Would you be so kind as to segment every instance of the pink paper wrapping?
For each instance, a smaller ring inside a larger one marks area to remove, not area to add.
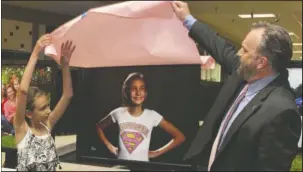
[[[61,43],[67,40],[72,40],[77,47],[70,61],[70,66],[79,67],[101,67],[124,66],[164,65],[185,64],[201,64],[201,60],[198,51],[194,42],[188,35],[188,30],[183,26],[182,22],[178,20],[174,13],[170,2],[164,1],[130,1],[122,3],[91,9],[85,13],[66,23],[51,33],[53,40],[53,44],[45,48],[45,54],[52,57],[59,64],[59,58]]]

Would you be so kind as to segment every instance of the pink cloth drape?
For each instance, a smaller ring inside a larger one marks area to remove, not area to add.
[[[201,64],[201,62],[198,51],[194,42],[188,35],[188,30],[183,26],[182,22],[178,20],[174,13],[170,2],[162,1],[129,1],[121,3],[102,7],[94,8],[64,24],[51,33],[54,41],[52,45],[46,47],[45,54],[53,57],[59,64],[59,58],[61,43],[67,40],[72,40],[77,47],[70,62],[70,66],[81,67],[100,67],[123,66],[161,65],[188,64]]]

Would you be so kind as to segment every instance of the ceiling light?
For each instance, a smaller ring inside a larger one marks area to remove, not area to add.
[[[302,51],[293,51],[294,54],[298,54],[302,53]]]
[[[293,43],[293,46],[302,46],[302,43]]]
[[[289,32],[290,37],[291,36],[295,36],[298,40],[300,38],[295,34],[293,32]]]
[[[253,18],[270,18],[277,17],[273,14],[239,14],[238,16],[241,18],[252,18],[253,15]]]

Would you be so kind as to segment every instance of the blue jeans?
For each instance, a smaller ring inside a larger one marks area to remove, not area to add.
[[[13,127],[3,114],[1,114],[1,130],[5,132],[12,133],[10,134],[15,135],[15,132]]]

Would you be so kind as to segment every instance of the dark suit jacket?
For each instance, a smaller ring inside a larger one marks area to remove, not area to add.
[[[234,121],[225,138],[220,149],[217,154],[212,166],[211,171],[217,171],[258,170],[290,170],[292,161],[298,150],[298,143],[301,127],[300,117],[295,104],[295,98],[288,81],[288,71],[285,69],[280,71],[280,75],[272,82],[255,96]],[[229,75],[222,88],[213,106],[210,110],[197,134],[184,159],[197,165],[207,167],[212,145],[214,141],[223,118],[227,111],[238,95],[245,82],[238,77],[236,70],[239,65],[239,58],[236,54],[236,50],[215,32],[206,25],[197,21],[192,27],[188,35],[208,52],[224,69]]]

